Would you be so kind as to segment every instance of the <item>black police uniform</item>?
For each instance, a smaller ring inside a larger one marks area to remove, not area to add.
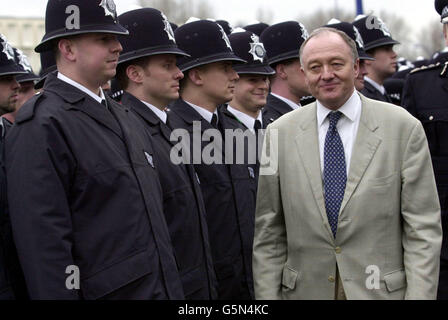
[[[6,165],[12,225],[21,263],[25,273],[28,288],[32,299],[183,299],[183,293],[162,208],[162,193],[154,164],[149,162],[147,158],[155,154],[149,135],[140,119],[136,115],[107,97],[108,109],[83,92],[49,74],[44,86],[44,92],[34,97],[22,107],[6,140]],[[71,265],[76,265],[81,273],[80,290],[67,290],[65,269]]]
[[[200,141],[201,145],[201,153],[209,143],[213,143],[217,148],[218,156],[222,157],[222,164],[207,164],[203,161],[199,164],[194,164],[200,183],[207,214],[207,221],[215,271],[218,282],[218,298],[236,300],[253,298],[252,264],[253,218],[251,211],[254,204],[254,195],[252,190],[246,188],[248,173],[247,167],[243,171],[240,166],[226,165],[225,161],[224,144],[220,150],[215,142]],[[230,42],[221,26],[211,21],[201,20],[185,24],[175,31],[176,42],[181,49],[192,56],[178,58],[178,65],[184,73],[192,68],[218,61],[246,62],[233,54]],[[185,101],[179,99],[170,105],[169,122],[172,129],[185,129],[191,141],[190,151],[193,151],[193,122],[198,121],[201,125],[201,135],[208,129],[216,129]],[[223,128],[225,117],[218,111],[219,128]],[[193,159],[189,157],[192,164]]]
[[[217,298],[216,285],[216,278],[214,272],[207,227],[205,209],[200,189],[193,166],[183,164],[175,165],[170,158],[170,153],[173,145],[170,140],[171,130],[153,111],[130,93],[125,92],[121,98],[121,103],[128,107],[144,120],[151,132],[154,149],[154,162],[161,183],[163,194],[163,209],[167,222],[186,299],[193,300]],[[130,36],[120,39],[123,47],[120,60],[125,66],[136,58],[160,54],[189,55],[178,49],[175,42],[174,35],[169,22],[164,14],[158,10],[150,8],[143,8],[127,12],[119,16],[120,23],[130,31]]]
[[[266,28],[261,34],[260,39],[266,49],[269,65],[273,66],[283,61],[296,58],[299,59],[299,51],[302,44],[308,37],[308,33],[305,27],[300,23],[296,21],[288,21],[272,25]],[[267,102],[263,110],[263,117],[267,118],[269,123],[275,120],[281,116],[293,110],[289,105],[271,94],[268,94]],[[311,103],[315,99],[307,97],[305,103]]]
[[[364,95],[369,98],[376,100],[385,102],[392,103],[392,101],[388,95],[388,91],[385,91],[385,94],[382,93],[369,82],[365,80],[364,85],[364,89],[360,92]]]
[[[402,106],[422,122],[427,137],[432,160],[440,203],[443,234],[443,238],[441,254],[440,277],[438,291],[438,299],[448,299],[448,191],[448,110],[447,106],[448,96],[448,61],[446,63],[423,67],[413,70],[407,77],[403,91],[402,100]]]
[[[25,299],[28,297],[23,274],[17,255],[12,233],[7,196],[7,184],[4,165],[4,139],[12,124],[6,118],[0,118],[1,123],[0,132],[0,300]],[[15,52],[4,36],[0,34],[0,78],[4,76],[16,76],[25,75],[26,72],[21,65],[19,65],[15,59]]]
[[[161,188],[152,158],[154,154],[149,132],[139,117],[106,96],[104,105],[79,89],[49,73],[45,82],[43,93],[33,97],[19,110],[15,124],[6,138],[5,158],[11,219],[15,241],[30,297],[34,299],[180,299],[184,297],[168,230],[163,212]],[[78,0],[50,0],[47,5],[46,18],[46,34],[35,50],[46,51],[61,37],[92,32],[127,34],[127,30],[117,23],[113,0],[90,1]],[[73,28],[67,28],[66,21],[71,13],[75,15]],[[76,22],[76,12],[82,18]],[[76,290],[78,274],[80,287]]]

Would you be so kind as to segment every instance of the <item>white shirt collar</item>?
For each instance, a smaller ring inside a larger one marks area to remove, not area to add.
[[[101,87],[99,88],[100,90],[100,96],[97,95],[93,92],[84,86],[73,80],[64,75],[60,72],[58,72],[57,78],[77,88],[87,94],[100,103],[105,99],[104,93]]]
[[[344,105],[340,107],[337,111],[339,111],[347,118],[352,122],[356,120],[358,114],[361,110],[361,100],[356,90],[355,89],[353,93]],[[329,109],[324,106],[317,100],[317,123],[319,128],[323,123],[327,117],[329,113],[334,110]]]
[[[377,83],[373,80],[368,77],[369,76],[364,76],[365,81],[369,82],[369,83],[382,93],[384,95],[386,91],[385,92],[385,87]]]
[[[262,114],[260,111],[257,118],[256,119],[228,105],[226,109],[230,112],[240,121],[249,129],[254,132],[254,125],[256,120],[259,120],[262,126]]]
[[[187,101],[185,101],[185,102],[197,111],[207,122],[211,123],[211,121],[214,113],[215,114],[216,114],[218,120],[219,120],[217,111],[215,109],[215,112],[213,113],[205,109]]]
[[[298,104],[288,99],[277,94],[271,92],[272,95],[285,102],[286,103],[294,110],[299,109],[297,108],[301,107],[300,103]]]
[[[155,113],[158,118],[166,124],[167,116],[166,112],[163,111],[153,105],[146,102],[142,100],[140,100],[142,103],[146,105],[149,109]]]

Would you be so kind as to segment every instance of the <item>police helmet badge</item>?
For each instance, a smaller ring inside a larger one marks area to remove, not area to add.
[[[303,24],[299,22],[299,23],[301,30],[301,36],[305,41],[309,36],[308,32]]]
[[[380,30],[382,31],[385,36],[391,37],[390,31],[388,29],[385,23],[379,18],[377,18],[378,25]]]
[[[117,17],[116,6],[113,0],[102,0],[99,6],[103,7],[103,8],[105,12],[105,16],[106,16],[110,15],[113,19],[115,22],[117,19]]]
[[[356,26],[353,26],[353,28],[355,35],[355,39],[361,49],[365,48],[364,47],[364,42],[360,34],[358,28],[357,30]]]
[[[257,60],[263,63],[265,54],[266,54],[266,51],[263,44],[259,42],[259,37],[256,35],[254,34],[250,36],[252,41],[250,44],[251,48],[249,52],[253,56],[253,60],[255,61]]]
[[[163,12],[161,12],[161,15],[163,19],[164,26],[164,31],[166,32],[169,39],[170,40],[171,40],[175,43],[176,43],[174,33],[172,29],[171,25],[167,18]]]
[[[3,52],[6,55],[7,59],[15,61],[14,60],[14,50],[5,37],[1,34],[0,35],[0,39],[3,49],[2,53]]]
[[[233,51],[232,46],[231,48],[230,39],[229,41],[228,37],[225,32],[222,26],[217,23],[216,23],[218,26],[222,34],[222,38],[225,42],[227,47],[231,50]]]
[[[18,57],[19,62],[18,63],[22,66],[24,70],[28,72],[32,72],[32,68],[28,61],[27,57],[25,56],[21,50],[17,49],[16,49]]]

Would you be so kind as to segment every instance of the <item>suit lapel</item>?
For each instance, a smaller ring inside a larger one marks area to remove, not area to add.
[[[342,202],[340,210],[340,215],[344,215],[343,210],[353,194],[360,182],[374,155],[382,140],[375,133],[378,127],[377,120],[376,122],[374,111],[375,106],[373,106],[360,94],[362,106],[361,116],[356,139],[353,146],[352,155],[350,162],[350,167],[343,201]]]
[[[306,173],[311,185],[312,191],[322,217],[323,221],[328,221],[327,217],[323,192],[322,174],[320,163],[319,143],[318,139],[316,103],[308,105],[308,114],[303,113],[301,116],[299,126],[301,130],[295,139],[299,155],[304,165]],[[326,224],[329,237],[333,238],[333,236],[329,224]]]

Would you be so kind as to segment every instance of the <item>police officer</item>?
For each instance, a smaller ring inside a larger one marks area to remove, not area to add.
[[[42,88],[44,84],[46,77],[51,73],[56,73],[57,71],[56,61],[55,59],[54,52],[51,50],[47,50],[49,51],[40,52],[40,55],[41,69],[39,73],[39,79],[35,84],[35,89],[38,90]]]
[[[4,168],[4,139],[8,130],[12,124],[2,116],[0,119],[0,300],[21,299],[26,297],[26,288],[24,285],[23,276],[18,259],[13,239],[8,209],[6,187],[6,178]],[[17,106],[18,97],[18,93],[20,86],[15,78],[21,74],[25,74],[25,70],[15,62],[14,51],[4,36],[0,33],[0,116],[7,113],[14,112]]]
[[[364,43],[362,38],[357,28],[353,24],[346,22],[342,22],[336,19],[332,19],[323,27],[329,27],[337,29],[345,33],[355,42],[358,53],[359,61],[359,72],[358,76],[355,80],[355,86],[356,90],[361,91],[364,89],[364,76],[367,74],[365,62],[367,60],[376,60],[366,53],[364,49]]]
[[[365,61],[367,75],[365,79],[364,89],[360,92],[367,97],[377,100],[388,102],[392,102],[388,96],[386,91],[383,85],[385,80],[394,74],[397,69],[397,55],[393,49],[394,45],[399,44],[399,42],[393,39],[385,23],[379,18],[375,16],[367,16],[359,15],[353,23],[359,31],[363,40],[366,53],[376,59],[372,61]]]
[[[180,299],[184,297],[167,226],[163,213],[161,188],[152,158],[154,152],[149,133],[136,115],[104,95],[100,87],[115,75],[119,54],[122,49],[116,35],[125,35],[129,32],[118,23],[113,0],[49,0],[46,11],[46,32],[36,51],[55,50],[58,75],[48,74],[43,92],[30,100],[22,107],[6,140],[6,167],[11,218],[16,245],[30,295],[34,299]]]
[[[259,156],[263,137],[261,129],[266,128],[268,120],[262,117],[262,109],[266,103],[267,96],[269,92],[269,77],[276,72],[269,65],[267,60],[266,51],[258,36],[251,32],[238,28],[229,37],[232,48],[237,56],[247,61],[247,63],[234,65],[234,70],[238,73],[239,78],[235,84],[235,93],[233,99],[227,105],[222,107],[223,113],[228,119],[226,123],[229,129],[241,129],[246,133],[247,141],[244,141],[244,151],[246,152],[245,163],[249,164],[254,170],[256,179],[249,179],[248,187],[252,187],[256,190],[258,180],[259,164]]]
[[[270,65],[276,72],[270,79],[271,83],[271,92],[268,96],[266,105],[263,110],[263,116],[268,119],[269,123],[275,120],[281,116],[293,110],[297,109],[301,106],[300,99],[309,95],[308,89],[303,75],[299,59],[299,51],[302,44],[308,37],[308,33],[305,27],[301,23],[294,21],[288,21],[272,25],[264,30],[260,37],[261,42],[263,43],[267,53],[268,60]]]
[[[190,141],[190,147],[182,153],[190,153],[188,159],[194,162],[204,199],[215,271],[218,281],[218,299],[249,299],[253,297],[252,269],[251,264],[253,233],[253,217],[250,213],[253,208],[253,190],[245,190],[246,180],[250,178],[247,166],[225,165],[224,143],[220,143],[225,135],[218,130],[225,128],[226,118],[217,110],[218,106],[232,100],[238,75],[232,68],[232,62],[245,62],[234,54],[229,40],[220,24],[206,20],[199,20],[182,25],[175,32],[175,38],[179,48],[191,56],[178,58],[178,65],[185,76],[181,81],[180,98],[170,106],[169,121],[173,129],[185,129],[175,131],[189,133],[181,137],[182,141]],[[199,141],[194,137],[199,135]]]
[[[121,101],[123,105],[129,107],[146,122],[152,134],[154,150],[154,164],[159,175],[163,193],[163,206],[171,237],[186,299],[200,300],[216,298],[216,279],[214,273],[203,199],[193,166],[184,163],[174,164],[169,157],[174,144],[170,141],[171,129],[166,125],[167,119],[166,106],[179,97],[179,82],[184,76],[176,65],[176,56],[188,56],[177,47],[172,29],[165,15],[157,9],[145,8],[127,12],[119,16],[120,23],[129,30],[130,35],[121,39],[123,50],[120,56],[120,63],[117,69],[117,77],[124,91]]]
[[[440,274],[438,290],[438,299],[448,300],[448,188],[448,124],[447,120],[448,116],[448,111],[446,102],[448,99],[448,62],[422,67],[413,70],[406,79],[402,99],[402,106],[407,109],[410,113],[421,121],[424,127],[428,141],[431,154],[441,208],[443,236],[440,265]],[[445,36],[448,28],[448,0],[435,0],[435,7],[441,18]],[[446,44],[448,45],[447,37],[445,37]]]

